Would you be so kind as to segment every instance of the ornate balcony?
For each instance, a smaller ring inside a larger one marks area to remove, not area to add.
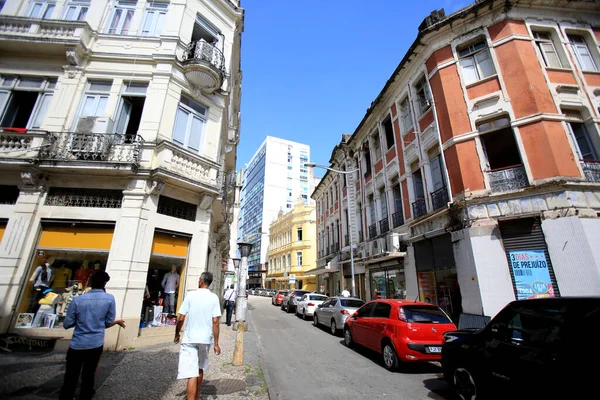
[[[600,161],[596,160],[582,160],[581,162],[583,171],[585,175],[587,181],[595,183],[600,183]]]
[[[392,220],[394,229],[395,228],[400,226],[404,224],[404,219],[402,211],[397,211],[392,214]]]
[[[527,175],[524,166],[521,164],[513,166],[491,170],[487,173],[490,184],[491,191],[494,193],[498,193],[518,190],[529,186]]]
[[[369,239],[371,239],[377,236],[377,223],[373,224],[368,227],[369,233]]]
[[[136,171],[139,166],[139,157],[143,139],[137,135],[125,135],[94,133],[62,132],[64,133],[49,133],[45,138],[39,153],[39,159],[41,164],[48,161],[55,162],[68,162],[74,165],[89,165],[93,163],[100,164],[104,163],[109,164],[117,168],[121,165],[125,165]]]
[[[208,93],[212,93],[222,86],[226,74],[225,63],[225,59],[223,53],[216,47],[202,39],[192,42],[188,45],[182,57],[182,61],[186,77],[190,83],[197,87],[203,92]]]
[[[4,129],[0,128],[0,159],[3,162],[28,164],[30,161],[38,158],[39,151],[45,138],[48,134],[46,131],[27,131],[21,134],[18,130]]]
[[[387,217],[379,221],[380,230],[381,234],[387,233],[389,230],[389,221]]]
[[[446,187],[442,185],[442,187],[435,191],[430,193],[432,201],[433,210],[437,210],[441,208],[446,207],[448,202],[449,202],[448,191]]]
[[[421,198],[416,200],[416,201],[412,203],[412,207],[414,218],[417,218],[427,214],[426,204],[425,199]]]

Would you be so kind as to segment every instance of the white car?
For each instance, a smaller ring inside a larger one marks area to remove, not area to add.
[[[298,301],[296,309],[296,315],[301,316],[305,321],[309,317],[313,317],[314,313],[318,306],[328,299],[328,297],[324,295],[316,293],[306,293]]]

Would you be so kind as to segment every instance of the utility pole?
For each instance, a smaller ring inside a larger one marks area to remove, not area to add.
[[[246,293],[246,284],[248,272],[248,258],[253,244],[245,242],[238,242],[238,247],[240,252],[241,258],[240,278],[239,280],[238,295],[236,303],[236,321],[233,328],[237,331],[232,365],[239,366],[243,365],[244,347],[244,333],[246,326],[247,298]]]

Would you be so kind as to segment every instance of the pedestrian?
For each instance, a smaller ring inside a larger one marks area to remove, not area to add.
[[[125,328],[124,320],[115,320],[116,312],[116,303],[113,295],[105,292],[105,285],[111,278],[105,271],[97,271],[91,278],[91,290],[84,294],[74,298],[70,304],[63,325],[65,329],[74,328],[72,339],[66,357],[67,362],[63,385],[60,392],[59,400],[73,400],[76,387],[81,374],[81,386],[79,400],[90,400],[94,393],[94,383],[96,370],[103,351],[105,330],[115,325]]]
[[[350,292],[349,292],[347,287],[346,286],[342,292],[342,296],[345,297],[350,297]]]
[[[234,284],[231,284],[229,288],[225,291],[224,296],[225,301],[224,303],[224,307],[226,311],[226,322],[227,326],[231,326],[231,320],[233,311],[237,297],[237,294],[234,289]]]
[[[187,400],[196,400],[202,383],[204,371],[208,370],[209,362],[208,358],[211,342],[214,338],[214,351],[216,355],[220,355],[219,338],[219,322],[221,311],[218,296],[208,289],[213,280],[213,275],[209,272],[202,272],[199,281],[199,289],[188,293],[184,299],[179,311],[174,340],[175,344],[180,342],[180,333],[187,316],[187,324],[181,344],[179,356],[178,374],[177,379],[187,379]]]

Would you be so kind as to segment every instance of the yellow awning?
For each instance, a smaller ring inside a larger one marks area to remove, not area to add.
[[[65,249],[82,249],[105,250],[110,250],[113,236],[113,228],[108,229],[96,228],[66,227],[45,227],[42,232],[38,247],[42,248]]]
[[[187,253],[189,245],[189,240],[185,238],[179,237],[175,237],[167,235],[161,234],[155,234],[154,237],[152,247],[152,255],[165,255],[178,257],[183,258],[187,257]]]

